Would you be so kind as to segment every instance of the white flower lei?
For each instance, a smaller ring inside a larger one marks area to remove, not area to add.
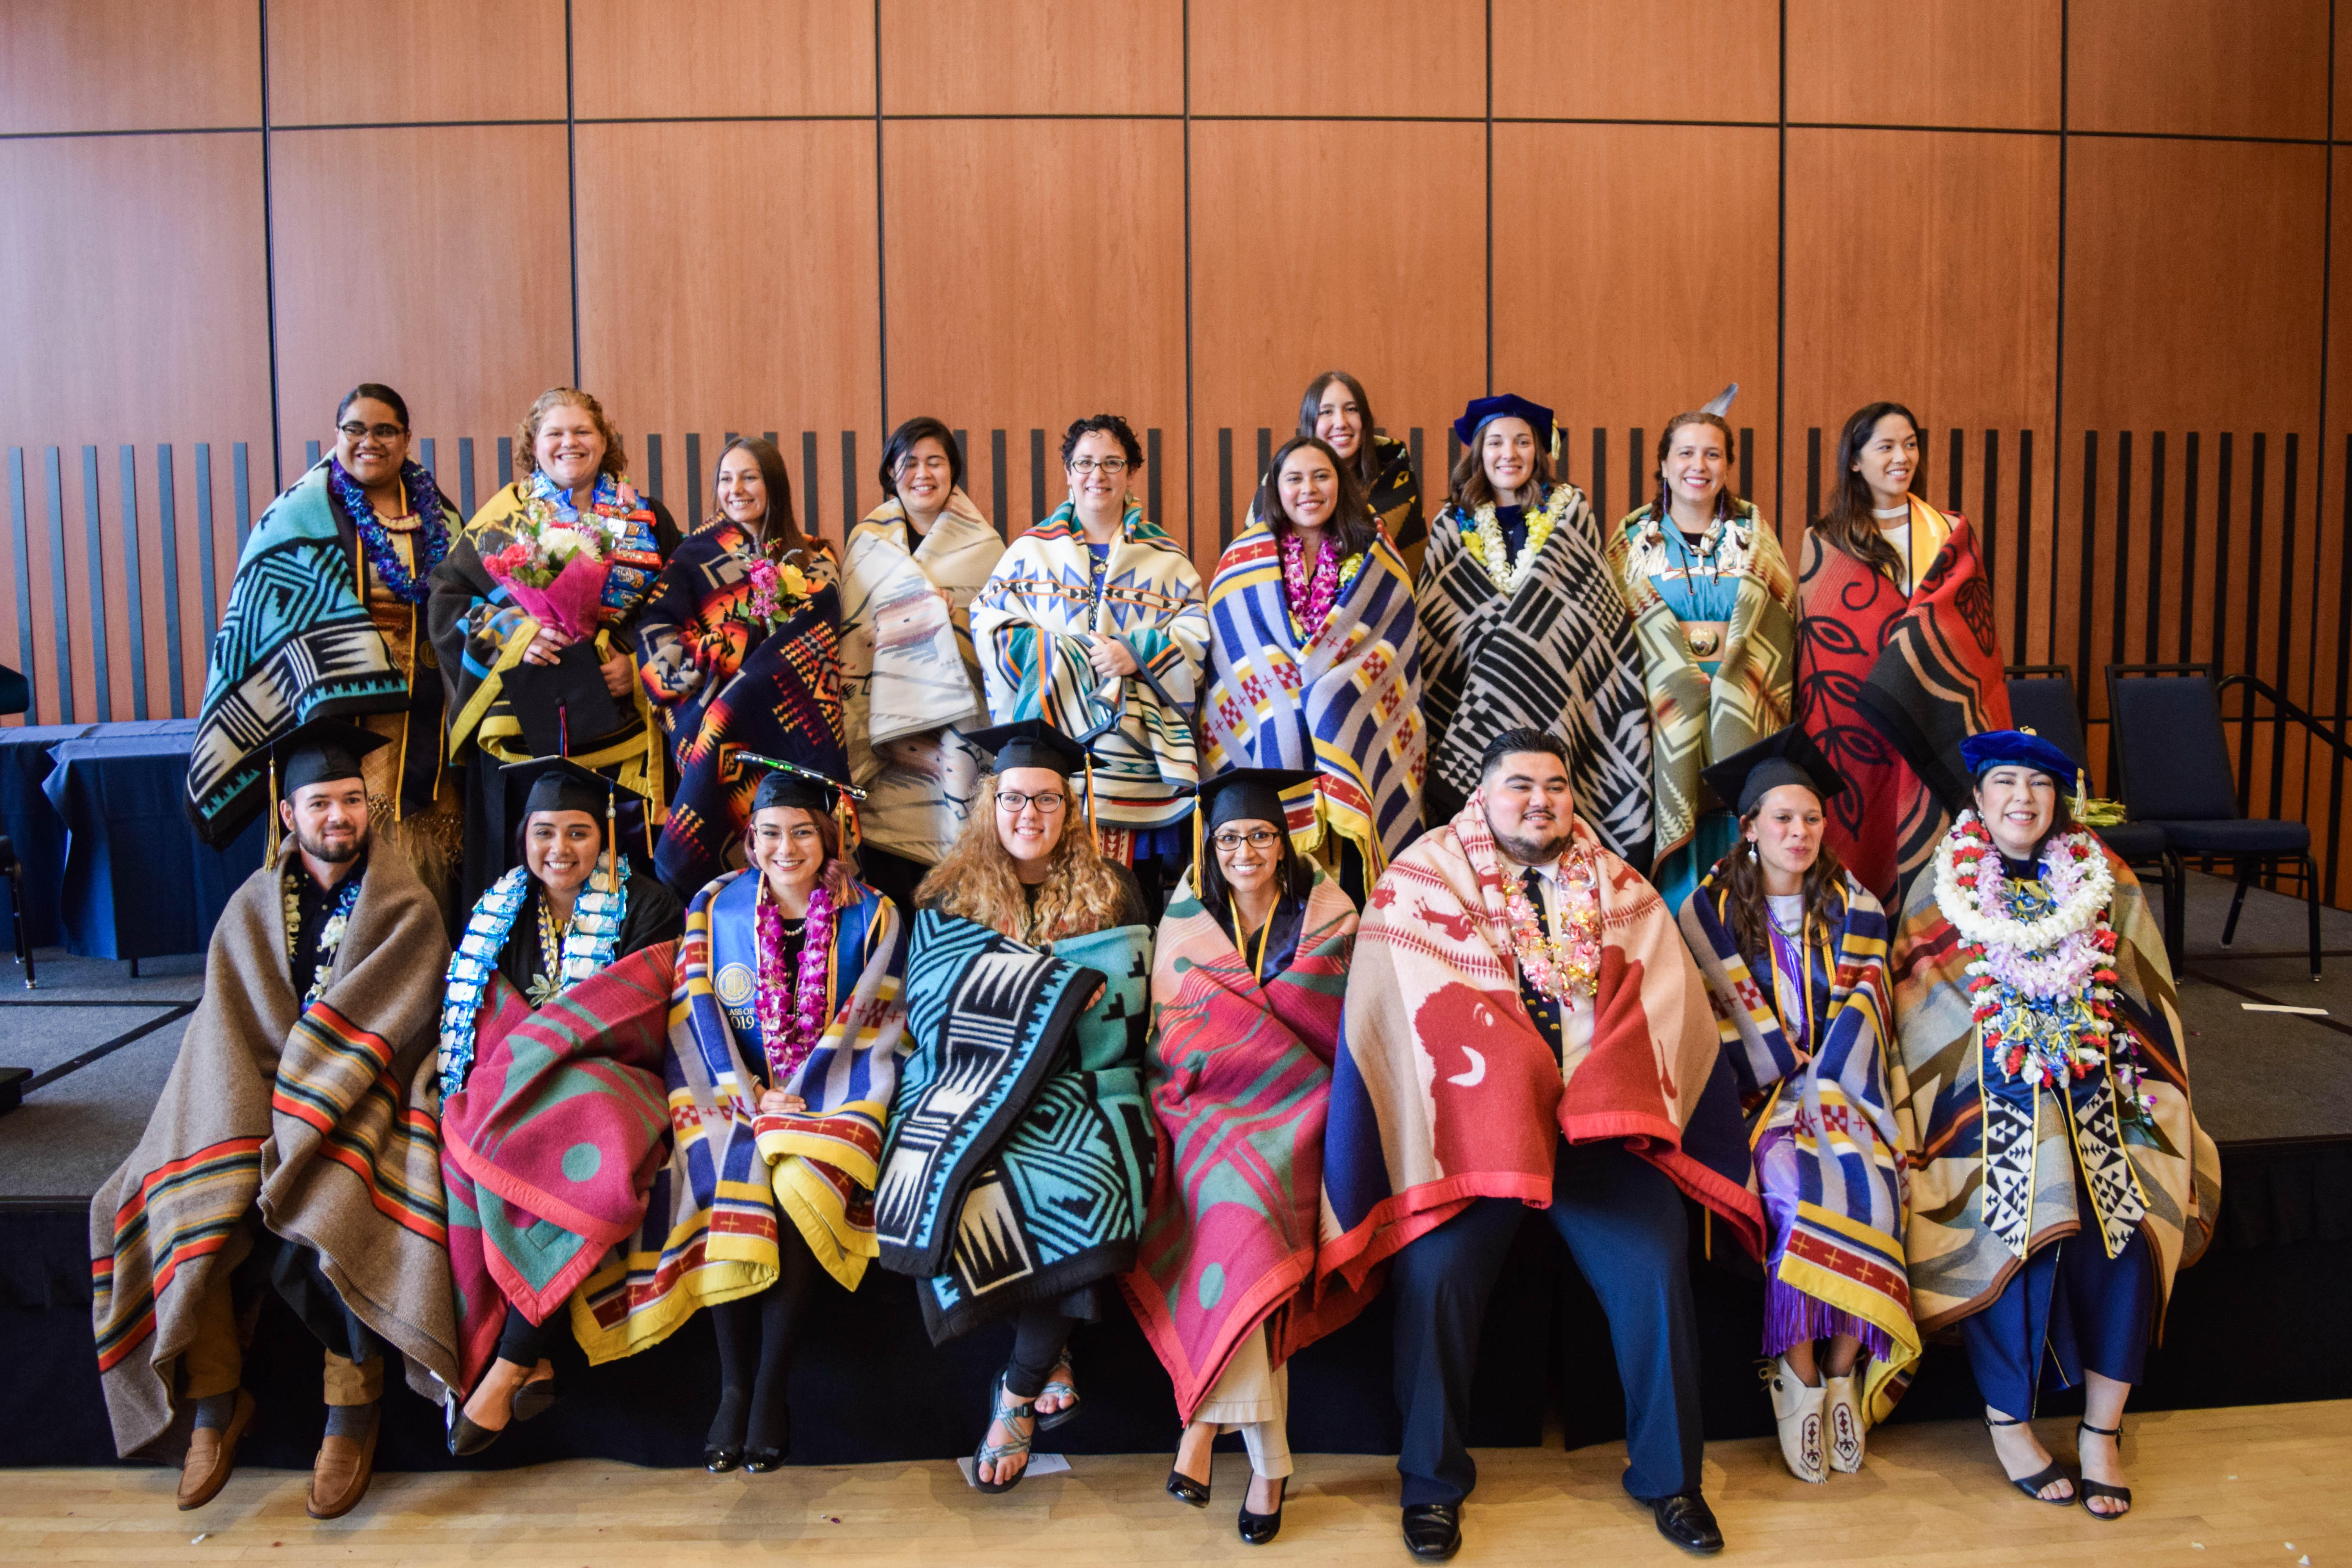
[[[1499,592],[1508,596],[1524,580],[1544,542],[1565,519],[1574,490],[1568,485],[1557,485],[1541,511],[1527,515],[1527,537],[1515,563],[1509,560],[1496,506],[1492,501],[1475,510],[1469,532],[1486,572]]]
[[[2096,963],[2083,962],[2090,953],[2074,954],[2075,962],[2059,966],[2029,962],[2094,926],[2111,900],[2116,883],[2095,836],[2079,829],[2046,842],[2041,860],[2044,879],[2057,906],[2047,917],[2022,921],[2004,910],[1998,900],[1999,874],[1987,879],[1982,867],[1999,855],[1972,807],[1962,812],[1935,853],[1936,898],[1940,910],[1966,942],[2001,955],[2001,968],[2017,968],[2013,982],[2022,993],[2042,998],[2080,994]],[[1989,851],[1964,868],[1958,864],[1955,851],[1980,834]],[[2082,971],[2079,974],[2042,973],[2053,967]],[[2080,857],[2071,852],[2078,847],[2088,851]]]

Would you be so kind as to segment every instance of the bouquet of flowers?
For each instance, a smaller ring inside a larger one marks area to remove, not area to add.
[[[763,626],[765,632],[772,633],[802,607],[810,596],[807,581],[798,566],[789,563],[780,564],[763,559],[751,562],[746,572],[751,592],[745,605],[746,617]]]
[[[577,641],[594,636],[610,565],[602,538],[594,530],[554,524],[518,537],[502,549],[482,558],[485,568],[532,617]]]

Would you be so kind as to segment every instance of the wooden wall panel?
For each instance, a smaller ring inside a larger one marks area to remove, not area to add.
[[[890,418],[929,413],[971,432],[984,452],[987,428],[1008,430],[1008,535],[1031,524],[1027,432],[1046,431],[1045,505],[1067,499],[1055,453],[1060,433],[1072,419],[1106,409],[1163,433],[1162,511],[1171,531],[1181,539],[1185,514],[1183,154],[1181,127],[1170,122],[990,121],[892,123],[885,139]],[[984,464],[972,476],[975,498],[988,510],[992,476]],[[1213,563],[1216,542],[1212,514],[1204,550]],[[1136,486],[1149,495],[1149,473]]]
[[[513,430],[532,397],[572,376],[566,145],[560,125],[314,131],[273,137],[280,403],[288,483],[300,471],[305,439],[331,443],[334,402],[359,380],[384,381],[404,394],[418,436],[478,438],[478,501],[497,487],[487,443]]]
[[[1190,8],[1193,114],[1483,116],[1486,111],[1486,0],[1356,0],[1323,6],[1269,6],[1254,0],[1194,0]]]
[[[651,0],[573,0],[576,110],[583,118],[842,114],[872,114],[874,106],[874,17],[870,7],[828,0],[698,0],[688,6]]]
[[[1276,445],[1293,434],[1299,397],[1310,378],[1329,367],[1346,368],[1365,384],[1380,421],[1400,440],[1412,426],[1423,426],[1429,491],[1443,492],[1444,427],[1485,387],[1486,279],[1461,266],[1464,244],[1484,236],[1484,183],[1465,178],[1429,185],[1422,201],[1398,205],[1381,171],[1473,169],[1483,162],[1483,125],[1370,123],[1305,125],[1257,121],[1196,124],[1193,134],[1195,413],[1200,424],[1202,529],[1216,526],[1216,429],[1234,428],[1234,516],[1237,526],[1257,478],[1255,430],[1268,427]]]
[[[2329,721],[2352,710],[2352,511],[2347,510],[2352,493],[2352,311],[2330,310],[2326,435],[2318,456],[2326,479],[2319,490],[2314,525],[2318,542],[2314,575],[2312,711]],[[2338,767],[2330,754],[2323,754],[2315,768],[2314,828],[2315,849],[2329,875],[2328,900],[2338,905],[2352,901],[2352,814],[2342,798],[2344,782],[2352,776],[2352,765]],[[2330,299],[2344,299],[2352,276],[2352,200],[2337,205],[2332,216]],[[2339,192],[2352,176],[2352,153],[2335,150],[2334,179]]]
[[[1181,7],[1160,0],[994,0],[984,7],[961,0],[879,0],[885,112],[949,115],[995,114],[1180,114],[1183,108],[1183,34]]]
[[[2251,5],[2232,0],[2070,0],[2069,117],[2072,129],[2206,135],[2319,137],[2326,134],[2329,0],[2268,0]]]
[[[1564,5],[1550,0],[1493,0],[1494,112],[1499,117],[1666,119],[1774,121],[1779,114],[1779,0],[1720,0],[1696,19],[1691,13],[1654,5]]]
[[[346,0],[269,0],[268,16],[272,126],[563,118],[566,111],[563,0],[405,0],[404,4],[356,8]]]
[[[798,432],[819,431],[826,534],[838,539],[838,433],[857,430],[866,468],[880,438],[873,130],[870,121],[588,125],[579,131],[583,374],[625,431],[642,476],[645,432],[665,432],[665,500],[690,489],[682,435],[701,432],[704,495],[726,430],[778,431],[800,500],[806,494]],[[870,506],[874,489],[870,475],[862,481]]]
[[[1496,128],[1495,389],[1517,391],[1557,410],[1572,477],[1591,492],[1591,426],[1615,431],[1606,499],[1612,518],[1630,510],[1625,432],[1638,426],[1654,440],[1659,421],[1699,405],[1734,379],[1744,388],[1728,422],[1757,429],[1756,489],[1770,513],[1775,360],[1775,268],[1770,249],[1727,237],[1774,232],[1778,136],[1768,131],[1658,127],[1507,125]],[[1663,194],[1692,192],[1705,216],[1698,236],[1678,225],[1670,242],[1664,226]],[[1523,184],[1516,215],[1505,205],[1506,170],[1543,172]],[[1574,200],[1549,201],[1549,192],[1573,193]]]
[[[166,26],[149,0],[11,0],[0,8],[0,133],[87,132],[259,125],[260,103],[257,10],[251,0],[187,0],[173,7]]]
[[[1790,0],[1788,10],[1789,115],[1793,121],[2052,129],[2059,125],[2063,0],[1919,0],[1894,8],[1874,0]]]

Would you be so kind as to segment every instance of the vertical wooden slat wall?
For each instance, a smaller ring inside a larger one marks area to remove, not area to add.
[[[0,597],[0,658],[31,658],[40,720],[193,712],[243,530],[328,431],[334,399],[361,379],[401,387],[450,492],[488,499],[530,398],[559,383],[593,390],[680,515],[701,511],[723,431],[779,431],[806,515],[833,535],[877,497],[873,468],[888,425],[922,411],[967,434],[970,492],[1014,532],[1059,498],[1053,447],[1068,418],[1110,407],[1159,436],[1140,489],[1206,571],[1246,505],[1261,430],[1280,440],[1313,373],[1354,370],[1391,433],[1417,437],[1435,491],[1463,400],[1507,386],[1560,411],[1570,470],[1617,515],[1646,491],[1633,451],[1671,414],[1738,380],[1742,472],[1793,549],[1850,410],[1879,396],[1908,403],[1930,432],[1927,489],[1984,522],[2011,661],[2071,663],[2100,745],[2105,663],[2200,658],[2258,677],[2339,731],[2352,693],[2352,426],[2337,211],[2344,38],[2334,0],[1934,0],[1860,13],[1844,0],[1724,0],[1694,69],[1687,18],[1637,0],[1351,0],[1305,9],[1233,0],[442,0],[382,7],[357,31],[338,0],[17,0],[0,18],[0,322],[14,356],[0,395],[15,582]],[[2337,902],[2352,901],[2336,755],[2264,721],[2232,740],[2249,805],[2309,818]]]

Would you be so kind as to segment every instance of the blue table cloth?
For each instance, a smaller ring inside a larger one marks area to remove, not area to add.
[[[182,805],[195,721],[168,720],[109,723],[50,746],[54,767],[41,786],[67,831],[58,909],[66,947],[77,956],[127,960],[204,952],[229,896],[261,864],[264,844],[260,818],[223,850],[202,844]]]
[[[66,828],[41,786],[52,769],[51,746],[95,731],[96,725],[53,725],[0,728],[0,831],[6,834],[23,868],[22,893],[27,938],[35,948],[56,946],[63,940],[59,914],[59,891],[66,852]]]

